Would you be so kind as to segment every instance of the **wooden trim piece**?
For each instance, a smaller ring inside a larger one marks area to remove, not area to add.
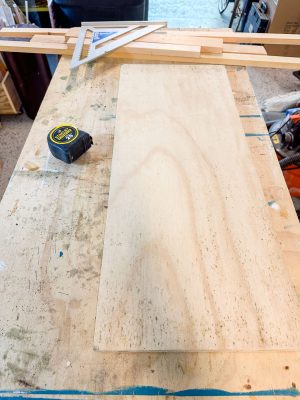
[[[70,51],[68,49],[67,45],[62,43],[48,43],[50,42],[43,43],[23,41],[18,41],[0,40],[0,51],[17,52],[28,53],[47,54],[70,55]]]
[[[203,32],[201,31],[208,32],[212,32],[210,31],[217,32],[221,32],[219,33],[226,32],[231,32],[233,31],[229,28],[212,29],[206,28],[185,28],[184,32]],[[167,29],[163,28],[155,32],[157,34],[165,34],[170,33],[174,35],[178,32],[182,32],[182,30],[177,28],[169,28]],[[68,29],[65,35],[67,37],[78,37],[80,29],[80,27],[73,27]]]
[[[2,28],[0,31],[0,37],[18,37],[29,38],[35,35],[65,35],[68,31],[70,29],[54,28]]]
[[[225,43],[245,43],[268,44],[272,44],[295,45],[300,45],[300,35],[294,34],[282,34],[260,33],[245,33],[224,31],[220,32],[210,31],[177,31],[173,34],[187,36],[199,37],[222,38]]]
[[[202,53],[199,58],[185,58],[165,56],[145,55],[140,55],[139,57],[126,53],[119,49],[119,50],[108,55],[107,57],[115,58],[141,59],[141,60],[170,62],[187,63],[193,63],[214,64],[225,65],[248,66],[270,68],[299,69],[300,63],[300,58],[292,57],[285,57],[261,55],[245,54],[224,53],[222,54],[208,54]]]
[[[267,55],[267,52],[264,46],[252,45],[242,45],[238,44],[224,43],[223,46],[223,52],[226,53],[230,53],[249,54],[254,54]]]
[[[208,53],[222,53],[223,49],[223,40],[218,38],[204,38],[188,36],[180,36],[164,34],[157,34],[153,33],[146,36],[137,40],[137,42],[146,42],[159,43],[172,44],[194,46],[200,46],[203,52]]]
[[[195,37],[216,38],[223,39],[225,43],[250,43],[273,44],[300,45],[300,34],[284,34],[262,33],[242,33],[223,30],[219,31],[203,30],[173,30],[169,29],[167,30],[161,30],[155,35],[171,35],[185,37]],[[0,32],[0,37],[20,37],[29,38],[35,35],[65,35],[68,37],[78,36],[78,32],[80,28],[60,29],[62,28],[24,28],[20,29],[16,28],[2,28]]]
[[[31,38],[30,42],[45,43],[65,43],[66,39],[67,38],[63,35],[35,35]]]
[[[201,47],[199,46],[191,46],[171,44],[157,43],[141,43],[133,42],[128,44],[122,48],[122,52],[137,54],[144,54],[163,55],[167,55],[179,57],[193,57],[198,58],[200,57]]]
[[[167,21],[147,21],[143,20],[145,21],[98,21],[100,22],[94,21],[90,21],[82,22],[81,26],[86,27],[92,27],[101,28],[120,27],[124,27],[132,25],[137,25],[145,27],[147,26],[154,25],[163,25],[164,27],[167,25]]]
[[[119,50],[123,54],[127,54],[142,55],[165,56],[181,57],[188,58],[186,57],[198,58],[200,57],[201,47],[199,46],[190,46],[170,44],[156,43],[131,42],[119,49],[116,49],[113,53],[119,54]],[[74,48],[76,44],[77,38],[69,38],[67,42],[68,47],[70,54]],[[88,51],[90,40],[86,38],[84,45],[84,54]]]
[[[125,47],[119,48],[106,56],[116,58],[126,58],[139,60],[143,59],[156,61],[197,63],[246,66],[294,69],[299,69],[300,65],[300,58],[292,57],[288,57],[270,56],[262,54],[237,54],[233,53],[213,54],[202,53],[200,57],[196,56],[191,57],[175,56],[174,51],[178,52],[180,48],[168,48],[171,53],[173,50],[173,55],[166,55],[167,48],[158,50],[159,54],[154,54],[153,48],[148,52],[138,47],[140,43],[136,42],[127,48],[134,48],[137,50],[133,53]],[[48,43],[13,41],[0,41],[0,51],[48,54],[71,55],[73,51],[76,42],[76,38],[70,38],[67,43]],[[186,46],[185,50],[182,46],[181,49],[187,55],[188,51],[194,52],[196,49],[191,46]],[[85,49],[87,50],[89,41],[87,39]]]

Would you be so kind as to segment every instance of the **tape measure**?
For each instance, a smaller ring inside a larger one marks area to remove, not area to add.
[[[47,139],[50,150],[53,156],[67,163],[71,163],[77,159],[89,149],[93,143],[92,137],[87,133],[78,129],[78,128],[72,125],[67,124],[63,124],[57,126],[49,132]]]

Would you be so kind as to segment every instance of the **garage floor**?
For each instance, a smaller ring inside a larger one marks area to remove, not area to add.
[[[149,9],[149,20],[167,20],[169,27],[203,27],[214,28],[227,26],[230,18],[230,9],[226,10],[222,17],[218,12],[218,0],[150,0]],[[9,116],[1,117],[2,128],[0,128],[0,200],[5,190],[27,136],[31,127],[32,122],[25,114],[15,116]],[[293,91],[300,90],[300,81],[294,78],[291,71],[254,68],[249,68],[249,72],[259,104],[266,98]]]
[[[203,27],[208,28],[227,27],[231,16],[230,11],[226,10],[223,15],[220,15],[218,11],[218,0],[195,0],[197,1],[189,0],[149,0],[149,20],[164,20],[168,21],[168,26],[172,28],[177,27]]]

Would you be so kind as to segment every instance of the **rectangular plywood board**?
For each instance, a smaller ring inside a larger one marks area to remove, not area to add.
[[[299,304],[294,290],[285,271],[269,220],[267,207],[243,133],[225,68],[220,66],[124,65],[121,71],[109,199],[95,329],[95,348],[102,351],[188,351],[298,349],[300,344]]]

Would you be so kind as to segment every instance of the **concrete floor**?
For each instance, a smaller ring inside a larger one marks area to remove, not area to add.
[[[230,9],[226,10],[222,16],[218,13],[217,0],[197,0],[196,2],[191,0],[150,0],[149,9],[149,20],[167,20],[169,27],[203,27],[214,28],[227,26],[230,18]],[[24,114],[22,115],[1,117],[2,128],[0,128],[0,199],[1,199],[30,129],[32,125],[32,121]],[[292,72],[287,70],[278,70],[254,68],[249,68],[249,74],[260,106],[265,98],[294,91],[300,90],[300,81],[293,77]]]
[[[172,28],[177,27],[203,27],[207,28],[226,27],[228,26],[229,20],[231,15],[229,10],[226,10],[223,15],[220,15],[218,11],[218,0],[195,0],[197,1],[189,0],[149,0],[149,20],[164,20],[168,21],[168,26]]]

